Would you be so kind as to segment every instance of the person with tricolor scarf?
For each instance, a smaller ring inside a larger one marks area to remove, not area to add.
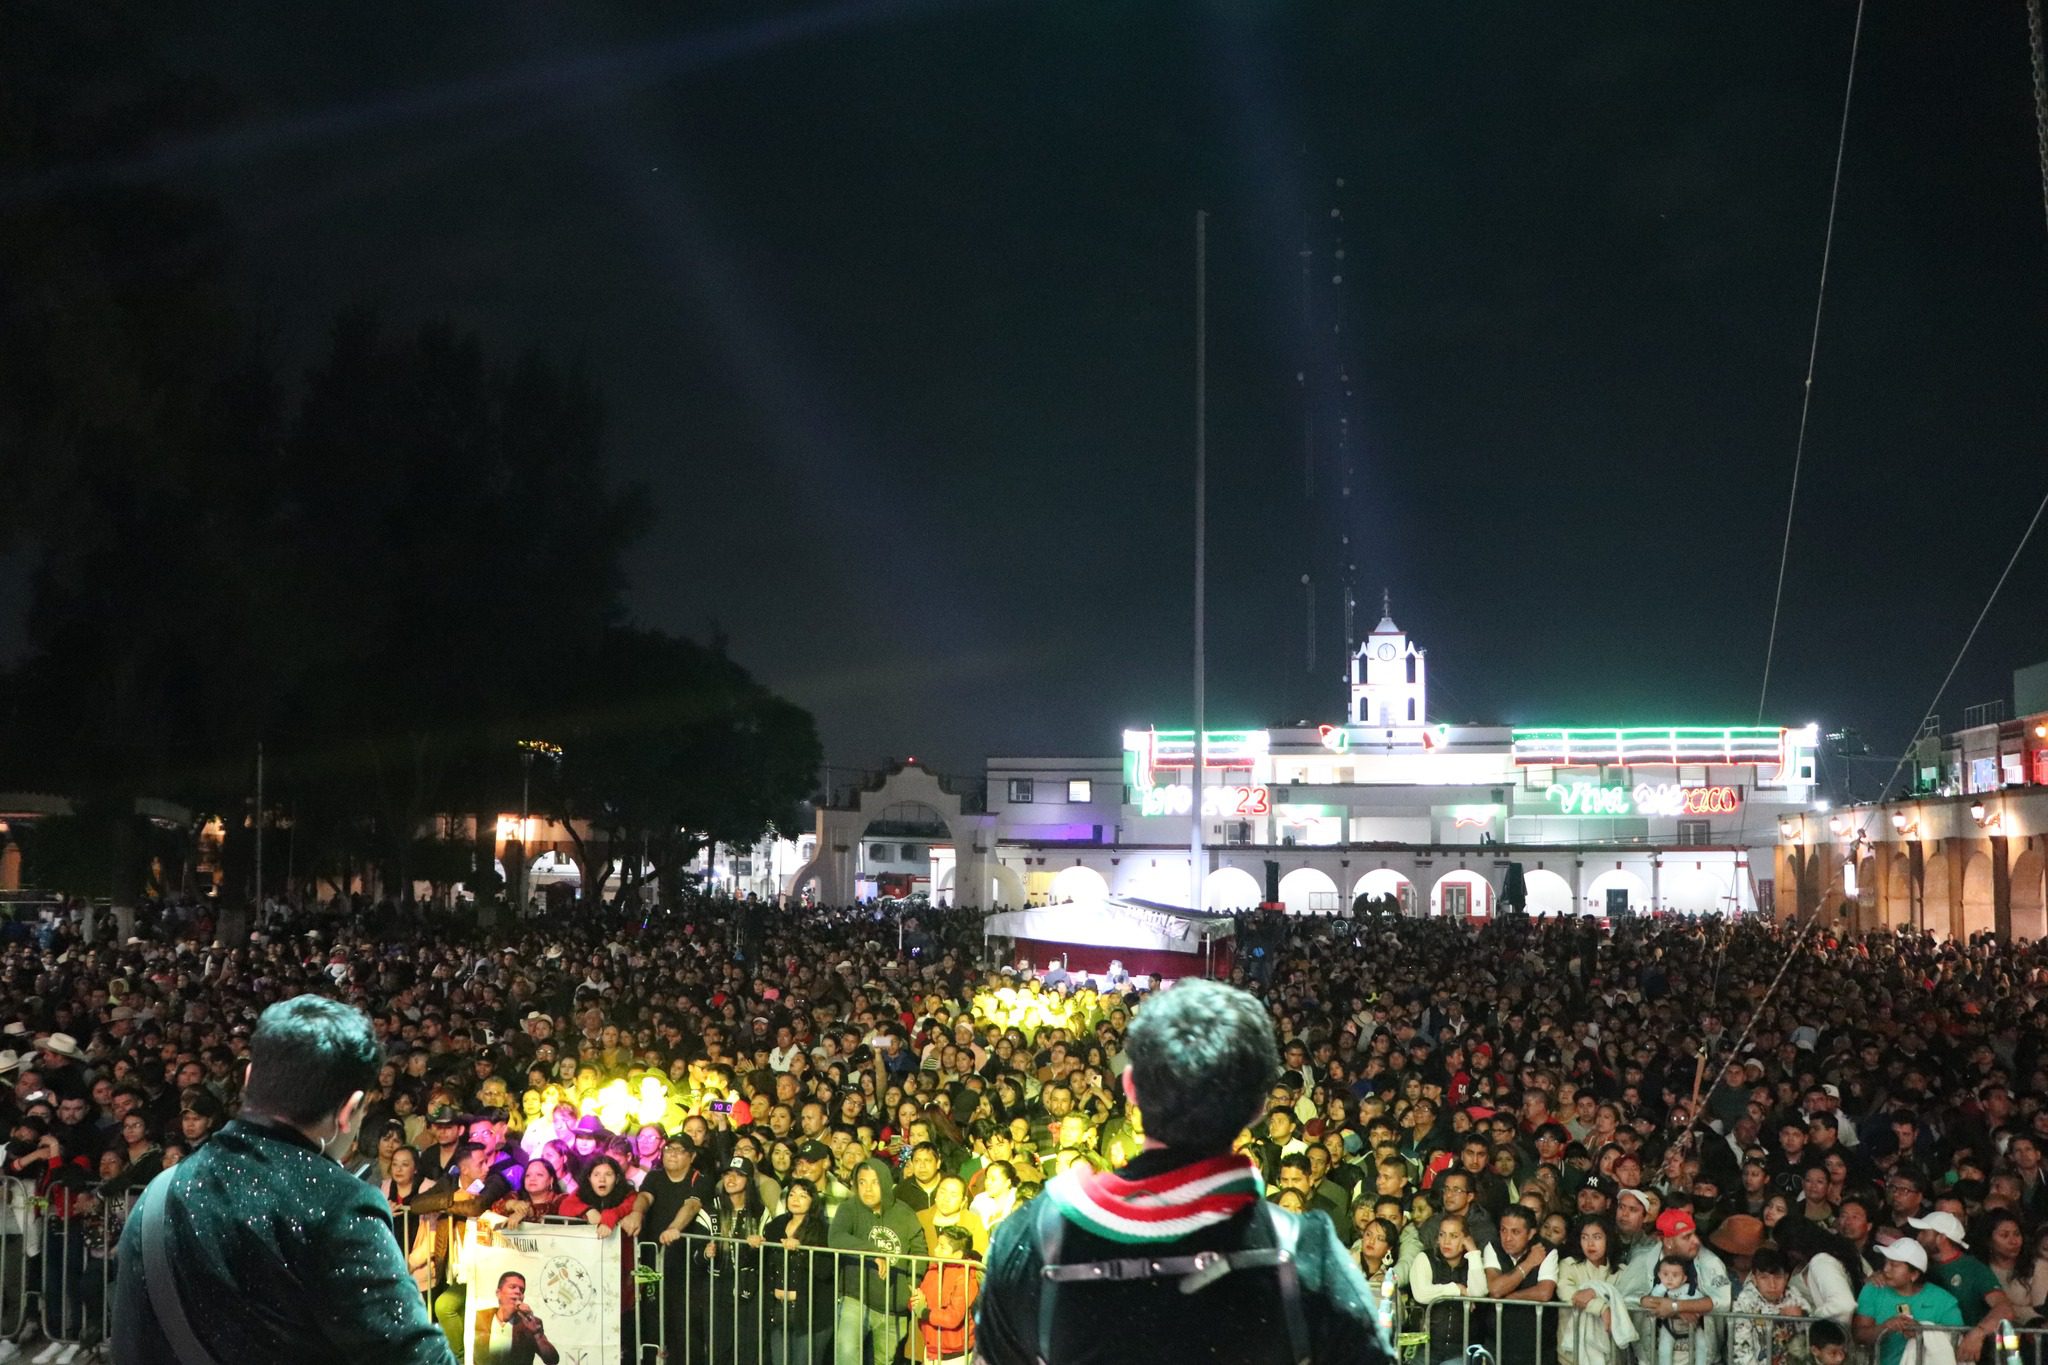
[[[1253,996],[1219,983],[1189,980],[1145,1002],[1127,1036],[1123,1092],[1143,1116],[1144,1147],[1120,1169],[1099,1172],[1079,1165],[1049,1182],[1042,1197],[1021,1207],[994,1231],[977,1313],[977,1365],[1308,1365],[1389,1365],[1393,1353],[1375,1321],[1372,1294],[1326,1218],[1304,1218],[1268,1203],[1258,1167],[1232,1144],[1263,1112],[1281,1061],[1270,1020]]]

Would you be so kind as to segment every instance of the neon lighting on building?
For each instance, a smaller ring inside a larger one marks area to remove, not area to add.
[[[1270,790],[1264,786],[1205,785],[1203,789],[1203,814],[1210,818],[1252,818],[1269,814],[1272,809]],[[1192,805],[1192,788],[1189,784],[1142,788],[1140,795],[1141,813],[1146,816],[1188,815]]]
[[[1729,786],[1684,787],[1674,784],[1638,784],[1634,786],[1582,784],[1552,784],[1546,795],[1561,806],[1561,814],[1581,816],[1702,816],[1738,813],[1742,805],[1742,788]]]
[[[1513,758],[1517,765],[1656,765],[1701,764],[1785,766],[1788,732],[1780,727],[1737,726],[1733,727],[1653,727],[1606,729],[1514,729]]]

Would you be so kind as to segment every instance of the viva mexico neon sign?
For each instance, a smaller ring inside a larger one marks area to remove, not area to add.
[[[1633,786],[1581,784],[1554,784],[1547,789],[1548,797],[1561,805],[1561,814],[1583,816],[1701,816],[1737,813],[1743,804],[1741,788],[1730,786],[1686,786],[1644,783]]]

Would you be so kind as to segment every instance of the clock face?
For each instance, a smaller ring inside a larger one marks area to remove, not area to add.
[[[1395,654],[1395,647],[1389,643],[1383,643],[1378,649],[1378,656],[1383,660],[1390,660],[1394,658]]]

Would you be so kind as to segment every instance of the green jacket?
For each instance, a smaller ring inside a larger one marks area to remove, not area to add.
[[[298,1365],[455,1365],[447,1340],[430,1318],[392,1231],[387,1204],[371,1185],[352,1176],[294,1130],[238,1119],[157,1180],[169,1182],[164,1213],[167,1252],[186,1317],[202,1346],[219,1362],[289,1362]],[[117,1365],[176,1365],[145,1282],[141,1216],[128,1219],[120,1242],[113,1317],[113,1357]]]

